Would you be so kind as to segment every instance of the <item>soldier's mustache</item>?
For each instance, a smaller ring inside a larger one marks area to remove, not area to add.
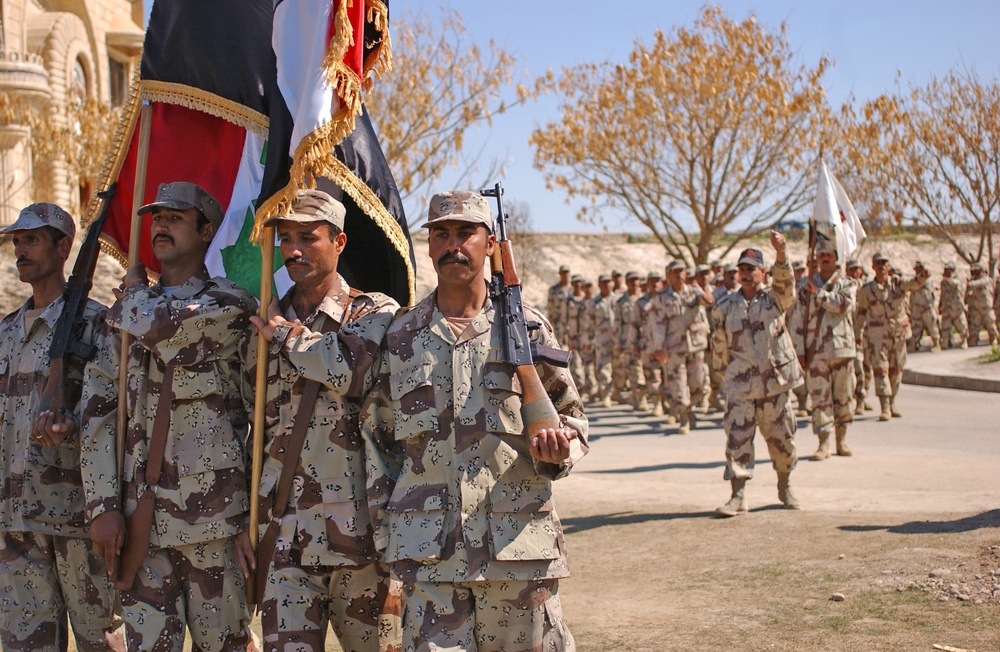
[[[172,237],[165,234],[155,235],[152,242],[155,244],[157,241],[162,239],[165,240],[171,244],[174,244],[174,240]]]
[[[470,263],[469,259],[456,252],[449,252],[440,257],[438,261],[439,266],[450,262],[454,262],[468,266]]]
[[[291,265],[309,265],[309,260],[301,256],[293,256],[285,259],[284,263],[286,266]]]

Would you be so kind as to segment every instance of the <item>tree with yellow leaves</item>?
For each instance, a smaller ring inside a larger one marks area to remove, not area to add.
[[[403,200],[424,201],[433,185],[448,167],[463,171],[456,185],[475,187],[490,185],[503,168],[493,159],[484,173],[476,170],[482,149],[469,153],[464,151],[465,137],[470,127],[490,124],[493,117],[534,97],[534,92],[522,84],[513,84],[516,57],[491,40],[486,50],[469,41],[459,12],[443,10],[440,16],[405,14],[395,25],[392,37],[393,67],[372,91],[366,100],[387,159]]]
[[[650,45],[637,42],[627,64],[589,64],[563,70],[553,85],[564,97],[561,118],[532,132],[536,167],[542,170],[549,187],[564,190],[569,197],[590,200],[577,217],[585,221],[598,221],[610,212],[635,219],[649,229],[670,255],[696,263],[706,262],[712,248],[724,245],[713,257],[728,254],[744,237],[774,224],[813,202],[816,157],[828,111],[820,80],[829,63],[824,57],[813,67],[795,66],[784,23],[776,33],[770,33],[751,16],[739,23],[726,17],[719,7],[707,7],[691,29],[679,28],[669,35],[657,30]],[[726,227],[736,227],[732,238],[722,239]]]
[[[912,87],[908,93],[885,94],[862,105],[859,114],[845,106],[842,119],[846,157],[856,169],[874,210],[899,222],[908,217],[928,227],[933,234],[948,241],[965,261],[989,263],[991,270],[998,257],[993,240],[1000,214],[1000,83],[996,77],[984,82],[972,71],[952,72],[940,79],[934,78],[925,87]],[[978,236],[978,242],[971,251],[958,236],[971,230]]]

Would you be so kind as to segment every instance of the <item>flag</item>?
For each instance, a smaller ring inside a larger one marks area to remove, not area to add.
[[[280,186],[282,165],[288,169],[288,160],[269,146],[271,135],[283,136],[282,129],[295,129],[294,120],[283,114],[277,118],[278,129],[272,129],[272,112],[280,113],[286,102],[279,88],[275,51],[270,47],[276,10],[272,0],[173,0],[155,3],[150,15],[141,64],[99,182],[99,188],[120,182],[102,235],[105,249],[124,264],[127,260],[137,153],[139,109],[144,102],[151,104],[152,120],[143,203],[153,202],[159,183],[185,180],[199,184],[220,201],[225,216],[205,260],[211,274],[225,276],[257,295],[260,287],[261,252],[252,239],[258,206],[272,196],[295,192],[290,182]],[[366,290],[384,290],[405,304],[412,300],[414,269],[405,217],[391,213],[395,185],[380,178],[373,180],[377,188],[390,188],[378,196],[368,187],[367,170],[339,161],[341,176],[332,185],[309,168],[310,177],[338,195],[348,183],[369,189],[354,191],[362,199],[349,205],[345,226],[354,256],[366,261],[364,265],[352,264],[345,276],[351,285]],[[355,39],[353,34],[371,23],[386,31],[388,6],[375,0],[353,2],[354,13],[350,15],[349,0],[328,1],[330,20],[325,27],[330,44],[343,44],[337,33],[351,32],[349,49],[364,51],[365,36]],[[355,133],[355,115],[359,129],[368,126],[359,91],[365,87],[360,77],[350,113],[341,112],[330,140],[317,149],[331,159],[345,153],[331,145],[357,141],[374,160],[382,154],[373,132]],[[375,58],[358,68],[363,73],[388,62],[388,36],[370,38]],[[149,243],[149,218],[143,220],[140,259],[153,273],[160,270]],[[280,294],[291,283],[276,256],[275,286]],[[279,0],[278,6],[317,5],[313,0]],[[87,221],[96,217],[97,202],[92,200]],[[391,180],[387,164],[383,168],[372,167]],[[335,166],[332,160],[323,159],[327,169]],[[354,165],[364,162],[357,156]]]
[[[842,263],[858,249],[867,236],[856,211],[839,182],[826,166],[825,161],[821,158],[819,164],[816,201],[814,207],[814,220],[817,225],[817,233],[832,231],[836,242],[838,260]]]

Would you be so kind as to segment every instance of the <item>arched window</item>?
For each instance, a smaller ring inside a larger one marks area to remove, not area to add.
[[[69,87],[69,100],[79,104],[83,104],[87,98],[87,79],[86,70],[83,61],[79,58],[75,60]]]

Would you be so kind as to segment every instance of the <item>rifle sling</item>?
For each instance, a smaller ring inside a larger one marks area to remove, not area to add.
[[[117,588],[127,590],[132,587],[137,572],[148,555],[150,542],[150,530],[152,526],[155,504],[155,488],[158,483],[163,461],[170,424],[170,409],[172,402],[172,388],[175,365],[167,364],[164,370],[149,446],[145,475],[145,482],[137,498],[138,502],[136,509],[126,518],[126,539],[122,553]]]
[[[292,486],[319,391],[319,383],[314,380],[305,380],[299,406],[294,418],[292,429],[285,451],[281,473],[275,488],[275,497],[272,508],[272,518],[258,545],[256,553],[256,573],[254,591],[254,603],[260,605],[262,601],[269,569],[274,553],[280,526],[280,521],[287,509]]]

